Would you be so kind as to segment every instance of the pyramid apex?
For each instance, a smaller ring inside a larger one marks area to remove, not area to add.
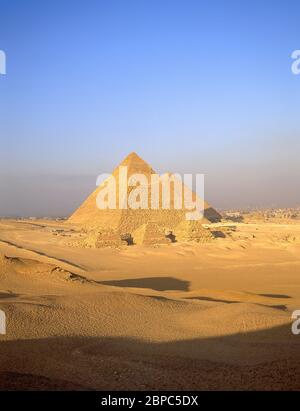
[[[141,158],[136,152],[133,151],[127,155],[123,161],[123,162],[126,161],[134,161],[138,160],[143,161]]]
[[[126,156],[124,160],[120,163],[118,167],[123,166],[127,166],[128,168],[129,173],[134,173],[138,172],[145,173],[149,173],[154,172],[149,164],[145,161],[135,152],[132,152]]]
[[[130,152],[132,153],[129,153],[128,157],[134,156],[134,157],[139,155],[134,151]]]

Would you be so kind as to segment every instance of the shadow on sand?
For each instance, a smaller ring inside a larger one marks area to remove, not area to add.
[[[55,337],[51,338],[0,342],[0,386],[2,390],[55,389],[136,390],[225,390],[229,389],[242,390],[300,390],[300,338],[291,334],[289,324],[267,330],[224,336],[155,343],[124,337]]]
[[[190,283],[187,281],[180,280],[172,277],[150,277],[148,278],[127,279],[121,280],[115,280],[99,281],[98,284],[120,287],[139,288],[146,288],[158,291],[172,291],[176,290],[181,291],[189,291],[189,287]]]
[[[289,299],[292,297],[287,295],[281,294],[259,294],[257,295],[270,298],[281,299]]]

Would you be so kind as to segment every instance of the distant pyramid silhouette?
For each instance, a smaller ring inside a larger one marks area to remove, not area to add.
[[[69,222],[82,225],[89,229],[107,230],[108,229],[115,230],[121,234],[131,233],[142,225],[149,223],[154,223],[159,224],[162,229],[169,230],[174,230],[177,225],[186,219],[186,212],[190,210],[183,209],[177,210],[172,207],[172,200],[171,203],[171,209],[162,209],[160,201],[158,210],[152,209],[139,209],[135,210],[131,209],[108,209],[102,210],[98,208],[96,202],[97,196],[102,187],[98,187],[70,217]],[[116,178],[117,192],[117,206],[119,199],[118,193],[119,181],[119,166],[127,166],[128,178],[133,174],[140,173],[146,176],[150,183],[150,176],[155,173],[151,166],[135,153],[135,152],[131,152],[114,170],[112,174]],[[200,223],[218,222],[222,216],[206,202],[204,204],[204,217]],[[133,187],[128,187],[128,194],[135,188]],[[149,206],[151,200],[149,195]],[[171,190],[171,199],[173,198]],[[197,195],[193,193],[194,198]]]

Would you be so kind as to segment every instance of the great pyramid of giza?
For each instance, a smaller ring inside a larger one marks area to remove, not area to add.
[[[171,205],[170,209],[163,209],[161,205],[161,198],[159,201],[159,205],[158,209],[151,209],[151,195],[149,195],[149,209],[121,209],[117,207],[116,209],[99,209],[97,206],[97,197],[102,186],[102,183],[69,218],[69,222],[73,224],[79,224],[83,226],[88,230],[96,230],[103,233],[108,230],[116,232],[119,235],[130,235],[139,228],[143,231],[142,225],[153,223],[158,224],[162,231],[169,230],[173,231],[181,222],[186,220],[186,209],[174,209],[174,200],[171,193]],[[132,174],[139,173],[145,175],[150,183],[151,178],[151,174],[156,174],[150,165],[133,152],[127,156],[113,172],[112,175],[115,179],[117,188],[117,204],[119,204],[118,188],[120,184],[119,177],[120,167],[127,166],[128,180]],[[206,202],[204,202],[204,216],[199,223],[219,222],[222,216]],[[128,196],[133,187],[127,187]],[[197,194],[193,193],[193,199]],[[144,232],[148,233],[148,229]]]

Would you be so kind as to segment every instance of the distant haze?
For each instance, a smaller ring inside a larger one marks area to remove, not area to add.
[[[267,168],[258,165],[253,169],[248,166],[238,165],[240,172],[236,172],[235,166],[223,164],[223,172],[220,172],[220,165],[215,170],[213,165],[206,164],[198,168],[198,172],[205,172],[205,186],[206,200],[219,209],[231,209],[263,207],[300,207],[298,186],[299,182],[298,174],[291,175],[280,166],[276,170],[271,166]],[[75,210],[96,187],[96,175],[75,175],[71,176],[63,175],[25,175],[16,176],[0,176],[0,191],[5,194],[0,203],[0,216],[20,217],[31,216],[68,216]],[[197,168],[191,166],[176,168],[176,160],[169,170],[176,172],[197,172]],[[112,171],[116,164],[112,163],[110,167],[99,167],[99,173]],[[150,162],[153,167],[156,162]],[[157,167],[155,171],[161,171]],[[290,170],[292,165],[291,161]]]
[[[142,1],[132,0],[90,1],[86,3],[71,0],[38,2],[32,0],[25,2],[2,2],[0,20],[0,49],[5,51],[7,62],[7,74],[0,77],[0,216],[68,216],[94,189],[98,174],[112,171],[129,152],[135,151],[159,172],[202,173],[206,174],[206,199],[217,209],[256,207],[300,207],[299,179],[300,175],[300,125],[299,118],[300,96],[300,77],[292,74],[291,52],[300,48],[299,21],[300,6],[298,1],[217,1],[212,3],[189,0]]]

